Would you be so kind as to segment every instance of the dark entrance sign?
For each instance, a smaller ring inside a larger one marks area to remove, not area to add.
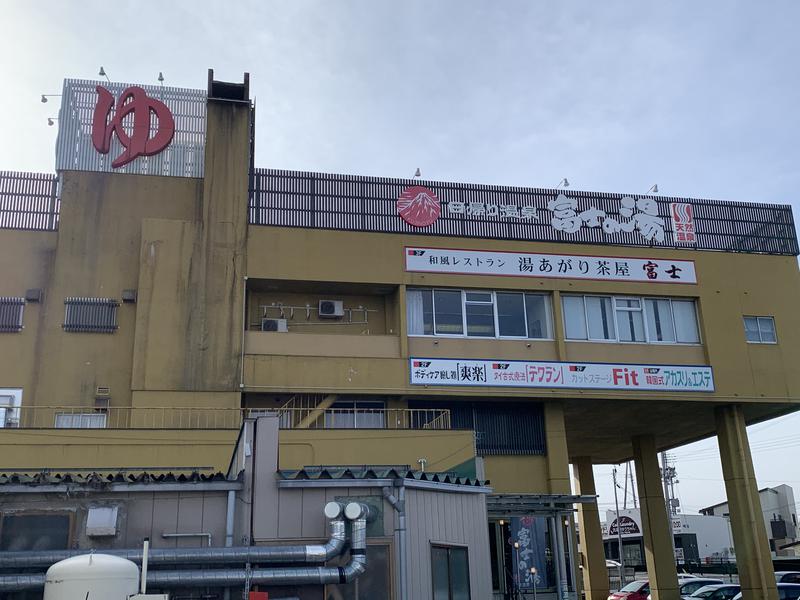
[[[639,526],[633,518],[626,516],[621,516],[613,521],[612,522],[609,531],[609,535],[617,535],[618,531],[623,535],[636,535],[641,533]]]

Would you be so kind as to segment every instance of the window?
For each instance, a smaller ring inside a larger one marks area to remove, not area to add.
[[[462,307],[462,295],[461,291],[446,290],[434,290],[433,294],[434,302],[435,334],[463,335],[464,329]]]
[[[562,301],[566,340],[575,340],[664,343],[677,343],[696,344],[700,341],[695,304],[694,300],[658,298],[563,295]]]
[[[468,553],[467,548],[461,547],[450,547],[434,545],[431,548],[433,595],[433,600],[470,600]]]
[[[641,300],[637,298],[614,298],[615,307],[619,336],[619,340],[625,342],[645,342],[644,322],[641,304]]]
[[[106,413],[57,413],[55,416],[55,428],[106,428]]]
[[[70,545],[70,533],[72,526],[71,516],[67,514],[55,513],[45,513],[13,514],[9,513],[2,516],[0,527],[0,551],[28,551],[33,550],[42,551],[67,549]]]
[[[112,333],[117,330],[116,315],[119,302],[113,299],[105,298],[66,298],[65,303],[65,313],[64,330],[70,332],[99,333]]]
[[[547,294],[512,292],[410,289],[407,295],[407,314],[409,335],[442,335],[493,338],[552,339],[550,305]]]
[[[746,338],[747,342],[756,343],[766,343],[773,344],[777,342],[775,326],[773,317],[768,317],[744,316],[744,323]]]
[[[25,302],[24,298],[10,297],[0,297],[0,332],[18,332],[22,330],[23,326],[23,313]]]
[[[325,410],[325,427],[334,429],[367,428],[385,428],[385,403],[381,401],[340,401],[332,404],[330,408]]]

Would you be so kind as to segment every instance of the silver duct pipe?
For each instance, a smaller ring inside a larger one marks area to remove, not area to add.
[[[349,503],[346,508],[346,516],[356,516],[351,522],[351,561],[344,567],[296,567],[261,569],[228,569],[156,571],[147,571],[147,584],[163,588],[184,587],[239,587],[247,580],[252,584],[267,585],[308,585],[334,583],[349,583],[365,572],[367,563],[366,554],[366,531],[368,508],[360,503]],[[19,591],[43,588],[45,581],[45,574],[15,575],[0,576],[0,592],[9,591]]]
[[[343,518],[343,506],[336,502],[330,502],[325,507],[325,514],[329,519],[329,540],[324,544],[292,546],[255,546],[233,547],[155,549],[149,550],[149,564],[177,564],[188,563],[201,564],[224,563],[323,563],[341,553],[345,542],[345,526]],[[69,550],[65,551],[44,551],[0,552],[0,569],[47,567],[69,557],[86,554],[87,550]],[[140,564],[142,560],[142,548],[119,550],[100,550],[104,554],[119,556]]]

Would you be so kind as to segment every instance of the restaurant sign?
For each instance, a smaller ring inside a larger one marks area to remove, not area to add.
[[[638,258],[535,253],[489,251],[416,247],[405,247],[405,270],[411,272],[556,278],[653,283],[673,283],[696,284],[697,280],[694,261],[653,258]]]
[[[520,387],[533,388],[661,391],[714,392],[714,387],[712,367],[687,365],[657,365],[569,362],[499,360],[481,360],[413,357],[409,359],[410,373],[410,383],[414,385]]]

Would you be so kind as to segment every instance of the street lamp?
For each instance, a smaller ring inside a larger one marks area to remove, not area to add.
[[[537,570],[535,566],[530,567],[530,573],[532,574],[534,595],[534,600],[536,600],[537,594],[537,580],[536,576],[537,574]]]

